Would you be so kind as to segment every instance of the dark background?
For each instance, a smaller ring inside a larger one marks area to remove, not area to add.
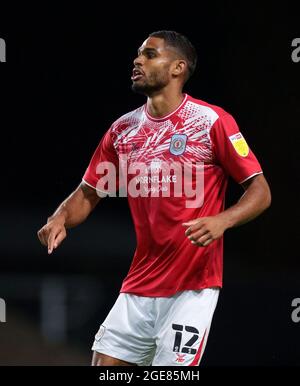
[[[78,184],[101,137],[115,119],[145,102],[145,97],[132,94],[130,76],[137,49],[152,31],[163,29],[174,29],[188,36],[198,51],[200,64],[184,90],[193,96],[223,107],[235,117],[248,142],[261,163],[272,190],[273,201],[270,209],[257,219],[242,227],[228,231],[225,237],[224,282],[203,361],[203,366],[279,366],[300,364],[300,324],[291,320],[292,300],[300,296],[298,238],[299,128],[300,82],[300,64],[292,61],[292,40],[300,36],[299,12],[293,3],[270,6],[252,2],[238,3],[226,1],[220,3],[128,2],[123,6],[116,3],[110,6],[71,5],[67,8],[44,5],[31,7],[27,4],[12,10],[0,9],[0,37],[7,41],[7,63],[0,63],[1,170],[2,174],[0,212],[0,297],[6,300],[7,323],[0,323],[0,364],[19,365],[63,364],[72,365],[88,365],[90,360],[90,348],[95,333],[116,299],[123,279],[128,271],[135,246],[135,235],[126,199],[110,198],[103,200],[85,223],[68,233],[68,239],[50,257],[38,241],[36,233],[56,207]],[[235,202],[242,193],[242,189],[231,181],[227,197],[227,206]]]

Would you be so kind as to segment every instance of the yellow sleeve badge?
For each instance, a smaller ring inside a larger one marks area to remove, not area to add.
[[[229,138],[232,144],[236,151],[240,156],[245,157],[249,154],[249,147],[246,141],[243,136],[240,132],[236,133],[236,134],[229,136]]]

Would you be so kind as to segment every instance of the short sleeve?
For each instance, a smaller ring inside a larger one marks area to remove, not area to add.
[[[254,175],[262,173],[262,169],[256,157],[248,145],[233,117],[229,114],[225,113],[218,118],[211,129],[210,134],[213,145],[213,149],[216,160],[233,179],[238,183],[242,183]]]
[[[114,147],[113,143],[111,127],[105,134],[102,138],[95,151],[92,157],[83,177],[83,181],[92,187],[96,189],[100,186],[99,182],[102,178],[110,173],[115,180],[116,185],[117,184],[117,179],[118,173],[119,161],[118,156]],[[118,187],[116,186],[116,190]]]

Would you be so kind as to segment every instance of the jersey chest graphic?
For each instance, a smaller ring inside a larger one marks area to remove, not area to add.
[[[212,159],[212,148],[208,130],[192,124],[186,126],[183,121],[180,125],[176,123],[168,122],[161,125],[141,125],[138,129],[135,127],[126,129],[126,134],[119,135],[119,139],[116,145],[116,151],[119,156],[126,156],[129,162],[138,162],[149,163],[158,158],[163,161],[168,162],[174,161],[183,163],[186,162],[200,162],[211,163]]]

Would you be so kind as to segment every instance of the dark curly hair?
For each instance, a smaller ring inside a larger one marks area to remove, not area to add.
[[[194,72],[197,62],[197,53],[194,47],[187,37],[175,31],[161,30],[162,31],[157,31],[150,34],[149,37],[153,37],[160,38],[164,40],[167,46],[174,48],[181,57],[187,61],[188,69],[186,80],[187,81],[191,76]]]

